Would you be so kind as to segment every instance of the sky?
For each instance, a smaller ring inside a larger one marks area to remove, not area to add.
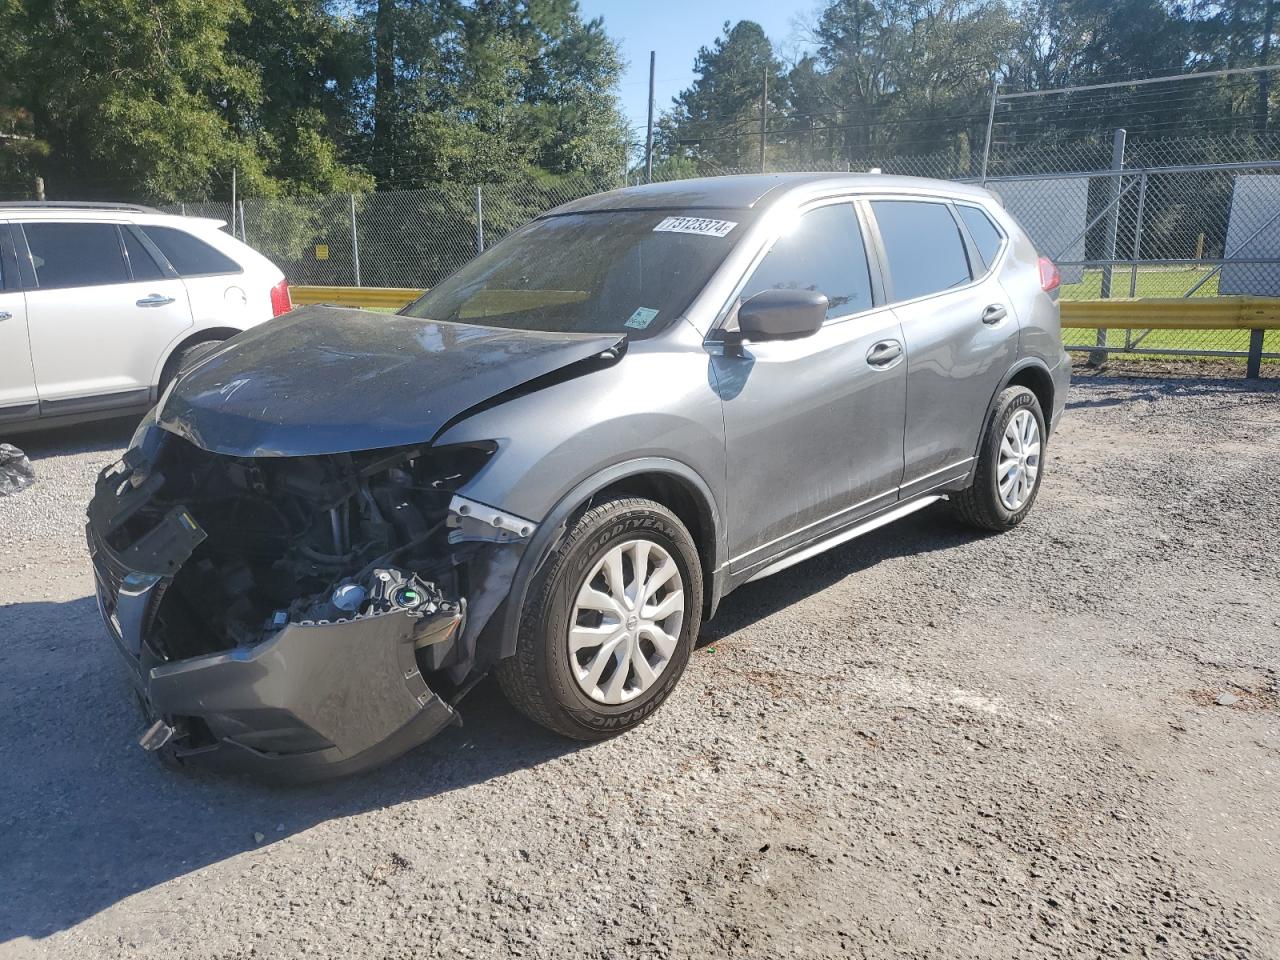
[[[797,15],[808,15],[818,4],[813,0],[578,0],[585,18],[603,17],[607,33],[619,42],[628,65],[619,90],[625,116],[638,137],[643,140],[647,111],[649,51],[656,51],[655,117],[671,104],[672,98],[694,81],[693,62],[700,46],[710,46],[726,21],[753,20],[762,26],[776,48],[784,53],[800,46],[794,23]]]

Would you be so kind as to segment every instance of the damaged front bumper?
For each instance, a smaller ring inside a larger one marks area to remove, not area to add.
[[[130,456],[102,474],[90,509],[87,531],[100,613],[123,658],[151,726],[139,741],[144,748],[219,770],[245,772],[277,780],[306,781],[346,775],[380,765],[461,721],[453,706],[430,687],[424,672],[451,667],[465,679],[469,665],[457,670],[468,613],[464,598],[451,599],[412,571],[390,566],[372,570],[357,584],[357,602],[346,611],[330,606],[319,613],[280,610],[255,640],[196,656],[175,656],[155,627],[158,612],[178,573],[207,537],[194,515],[183,506],[170,507],[150,529],[131,532],[126,546],[117,535],[161,483]],[[487,539],[489,549],[510,549],[510,540],[529,532],[527,521],[498,514],[478,516],[481,505],[454,499],[449,541]]]

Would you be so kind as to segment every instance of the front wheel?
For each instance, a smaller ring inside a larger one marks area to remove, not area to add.
[[[1009,529],[1021,522],[1031,510],[1043,476],[1045,425],[1039,402],[1034,393],[1025,387],[1013,386],[1000,392],[982,440],[972,486],[951,497],[955,513],[962,520],[979,528],[1000,531]]]
[[[659,503],[639,498],[618,498],[583,512],[549,559],[525,606],[515,655],[499,663],[496,672],[503,691],[512,704],[536,722],[566,736],[583,740],[599,740],[624,732],[647,718],[665,701],[682,675],[700,626],[703,584],[698,553],[689,533],[677,517]]]

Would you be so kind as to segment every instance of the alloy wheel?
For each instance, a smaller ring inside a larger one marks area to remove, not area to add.
[[[652,540],[635,539],[612,546],[595,565],[578,592],[568,630],[567,647],[571,670],[581,690],[594,701],[615,706],[632,700],[651,688],[668,666],[676,650],[684,618],[685,588],[677,563],[664,548]]]
[[[1038,423],[1031,410],[1021,409],[1016,412],[1006,427],[1001,442],[997,468],[997,484],[1001,501],[1008,510],[1016,512],[1027,502],[1035,488],[1040,466],[1041,440]]]

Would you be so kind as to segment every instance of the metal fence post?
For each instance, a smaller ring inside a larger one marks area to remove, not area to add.
[[[1251,379],[1259,379],[1261,375],[1261,364],[1263,348],[1264,329],[1255,329],[1250,331],[1249,348],[1246,369],[1246,378]]]
[[[1126,131],[1121,127],[1114,132],[1111,170],[1115,173],[1111,178],[1109,193],[1111,208],[1107,221],[1100,293],[1102,299],[1110,299],[1119,223],[1119,201],[1121,196],[1126,136]],[[1099,366],[1107,361],[1107,330],[1099,329],[1096,340],[1097,348],[1090,353],[1089,362],[1090,366]]]
[[[350,225],[352,255],[354,278],[354,285],[358,287],[362,286],[357,224],[356,201],[354,193],[349,195]]]
[[[240,238],[242,242],[247,243],[244,209],[244,202],[242,199],[239,203],[239,218]]]
[[[992,142],[994,120],[999,92],[999,79],[993,79],[985,140],[981,164],[981,175],[982,183],[985,187],[988,174],[988,167]]]
[[[1148,174],[1144,171],[1140,176],[1132,253],[1133,263],[1131,269],[1131,276],[1129,296],[1132,298],[1136,296],[1136,288],[1138,263],[1141,253],[1141,247],[1144,225],[1145,206],[1148,181]]]
[[[483,208],[482,185],[477,185],[475,199],[476,243],[476,248],[477,254],[483,253],[485,248],[484,244],[483,221]]]

